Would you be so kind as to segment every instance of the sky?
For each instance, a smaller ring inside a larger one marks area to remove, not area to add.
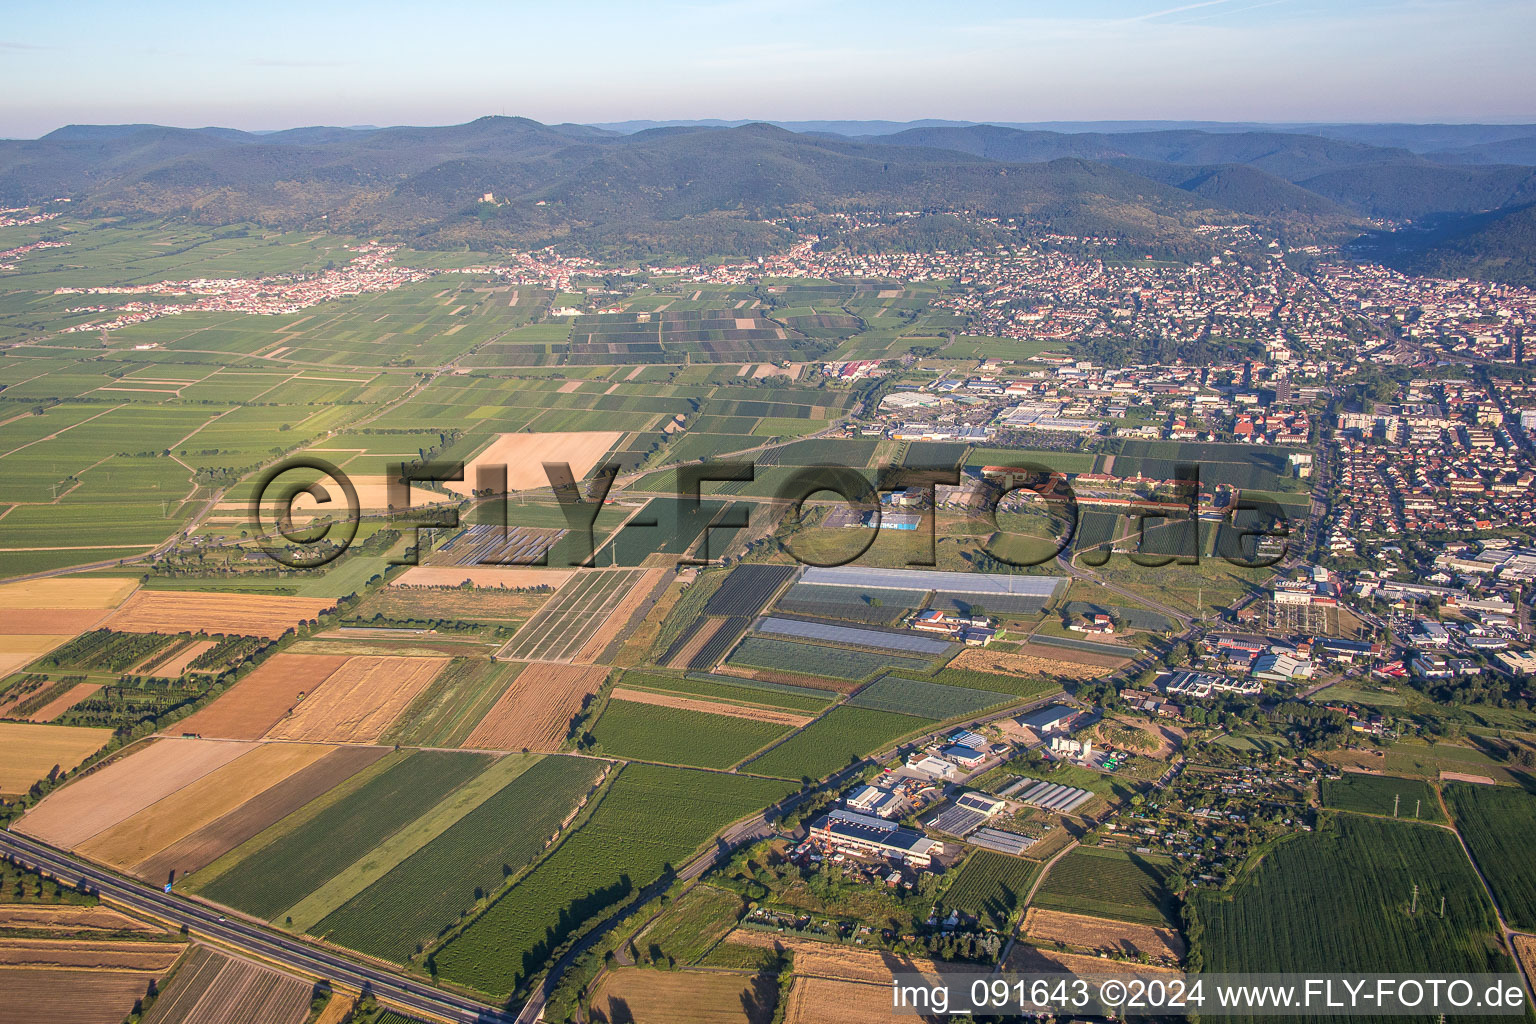
[[[1536,67],[1528,47],[1536,32],[1536,2],[1524,0],[980,0],[958,5],[891,0],[875,3],[798,0],[489,2],[336,4],[323,1],[240,4],[6,1],[0,21],[0,136],[29,139],[69,123],[152,123],[265,130],[308,125],[451,124],[488,114],[522,115],[548,123],[701,118],[778,120],[939,118],[978,121],[1197,120],[1260,122],[1536,122]]]

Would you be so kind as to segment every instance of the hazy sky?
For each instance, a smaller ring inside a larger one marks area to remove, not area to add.
[[[1067,120],[1185,119],[1259,121],[1536,121],[1536,72],[1529,45],[1536,36],[1536,2],[1525,0],[1039,0],[950,4],[888,0],[876,3],[746,0],[724,2],[406,3],[337,4],[274,2],[257,5],[6,1],[0,21],[0,135],[30,138],[67,123],[148,122],[264,129],[316,124],[445,124],[493,113],[520,114],[548,122],[649,118]]]

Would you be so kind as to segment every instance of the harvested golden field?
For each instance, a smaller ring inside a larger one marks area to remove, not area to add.
[[[1536,936],[1521,934],[1513,936],[1513,942],[1517,958],[1524,973],[1528,984],[1536,984]]]
[[[623,634],[625,627],[665,577],[673,574],[673,570],[657,568],[646,571],[631,587],[628,592],[572,660],[576,664],[589,665],[596,661],[606,648]]]
[[[105,906],[85,907],[62,905],[38,905],[0,904],[0,928],[19,930],[66,930],[72,932],[131,932],[147,934],[161,934],[165,930],[155,925],[126,915]]]
[[[371,595],[352,612],[364,627],[374,614],[396,619],[442,619],[512,625],[525,621],[538,611],[552,596],[551,592],[487,588],[442,587],[429,589],[428,588],[387,588]]]
[[[0,938],[0,967],[101,969],[123,971],[139,971],[159,974],[169,969],[186,947],[182,944],[134,941],[96,941],[69,939]]]
[[[1010,953],[1004,967],[1005,971],[1024,973],[1054,973],[1063,971],[1082,974],[1105,973],[1107,963],[1111,963],[1113,973],[1153,977],[1163,977],[1177,972],[1179,968],[1154,966],[1127,961],[1107,961],[1101,957],[1042,949],[1018,941]]]
[[[1028,652],[1016,654],[977,648],[968,648],[960,652],[950,663],[951,667],[1005,675],[1045,675],[1065,677],[1076,680],[1088,680],[1111,674],[1125,661],[1062,649],[1062,654],[1071,655],[1071,659],[1054,657],[1056,649],[1040,645],[1025,644],[1023,649]],[[1079,658],[1093,658],[1114,664],[1093,664],[1072,660]],[[1039,656],[1042,651],[1051,653],[1049,657]]]
[[[91,838],[76,849],[81,855],[125,871],[239,807],[246,801],[324,757],[334,748],[315,744],[263,744]]]
[[[112,735],[111,729],[55,726],[39,724],[0,722],[0,794],[24,794],[33,783],[46,777],[55,764],[63,770],[71,770],[106,744]]]
[[[417,566],[408,569],[390,582],[390,587],[457,587],[467,580],[476,588],[493,588],[525,589],[546,586],[556,590],[569,579],[574,570],[529,567],[484,565],[480,566]]]
[[[582,707],[583,700],[602,686],[610,670],[601,666],[578,666],[538,663],[525,668],[461,745],[470,749],[513,750],[529,749],[547,751],[556,749],[566,737],[571,720]]]
[[[102,624],[117,631],[175,633],[184,631],[277,637],[300,622],[317,618],[321,611],[334,607],[335,600],[268,595],[181,591],[141,591],[133,596]]]
[[[894,1019],[916,1020],[923,1019],[916,1017],[895,1018],[893,1011],[891,989],[889,978],[881,985],[813,977],[799,976],[794,981],[788,997],[784,1024],[890,1024]]]
[[[74,634],[49,633],[45,634],[0,634],[0,678],[19,670],[50,651],[73,638]]]
[[[52,578],[0,585],[0,610],[24,610],[37,608],[83,610],[104,610],[115,608],[130,596],[139,584],[133,579],[99,578]]]
[[[1174,929],[1127,923],[1094,917],[1035,908],[1027,910],[1023,932],[1030,938],[1046,944],[1060,943],[1070,947],[1097,952],[1119,953],[1134,956],[1145,954],[1153,958],[1182,961],[1185,953],[1185,943]]]
[[[158,739],[85,775],[52,792],[13,826],[15,830],[68,850],[250,751],[255,744],[182,739]],[[35,729],[51,729],[55,726],[26,726]]]
[[[178,678],[188,670],[192,661],[213,648],[217,642],[213,640],[196,640],[176,652],[174,656],[153,667],[152,674],[163,678]]]
[[[567,463],[576,480],[581,480],[624,435],[617,431],[575,431],[542,433],[507,433],[499,435],[466,465],[463,482],[446,482],[443,487],[467,497],[477,485],[478,467],[506,466],[508,491],[550,487],[543,466],[544,462]]]
[[[664,707],[676,708],[738,718],[797,726],[808,724],[813,716],[766,708],[759,708],[647,691],[616,687],[611,694],[611,699]]]
[[[777,982],[772,977],[699,972],[670,972],[631,967],[608,971],[591,998],[592,1020],[601,1024],[769,1024],[777,996]]]
[[[179,723],[178,732],[231,739],[254,740],[263,736],[294,709],[305,695],[312,692],[326,679],[347,662],[348,656],[297,654],[283,652],[271,656],[211,704]]]
[[[725,940],[731,944],[774,950],[791,950],[794,954],[794,971],[797,976],[814,976],[845,981],[889,985],[893,972],[936,972],[942,969],[942,964],[927,958],[906,956],[888,952],[742,928],[731,932]]]
[[[39,723],[51,722],[67,710],[101,689],[102,684],[82,683],[72,687],[27,718],[28,722]]]
[[[360,656],[350,658],[267,734],[270,739],[299,740],[339,743],[374,743],[451,659],[436,657],[429,658]]]
[[[5,999],[0,1006],[0,1023],[13,1024],[119,1024],[127,1018],[136,1000],[145,995],[151,976],[140,972],[120,972],[9,968],[4,971]]]

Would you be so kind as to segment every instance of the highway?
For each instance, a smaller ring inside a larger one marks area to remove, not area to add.
[[[380,1001],[406,1011],[464,1024],[513,1024],[513,1014],[373,966],[356,963],[332,952],[240,920],[226,917],[207,907],[77,861],[47,845],[9,831],[0,831],[0,850],[28,867],[41,870],[70,885],[82,880],[105,899],[188,928],[189,932],[306,976],[322,978],[339,985],[372,992]]]

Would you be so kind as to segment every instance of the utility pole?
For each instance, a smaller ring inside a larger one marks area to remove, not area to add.
[[[1394,819],[1398,817],[1400,794],[1394,794],[1394,810],[1393,815]]]
[[[1416,800],[1415,813],[1415,820],[1420,820],[1420,816],[1421,800]]]
[[[1413,886],[1412,903],[1410,914],[1416,916],[1417,899],[1419,886],[1416,882]]]

